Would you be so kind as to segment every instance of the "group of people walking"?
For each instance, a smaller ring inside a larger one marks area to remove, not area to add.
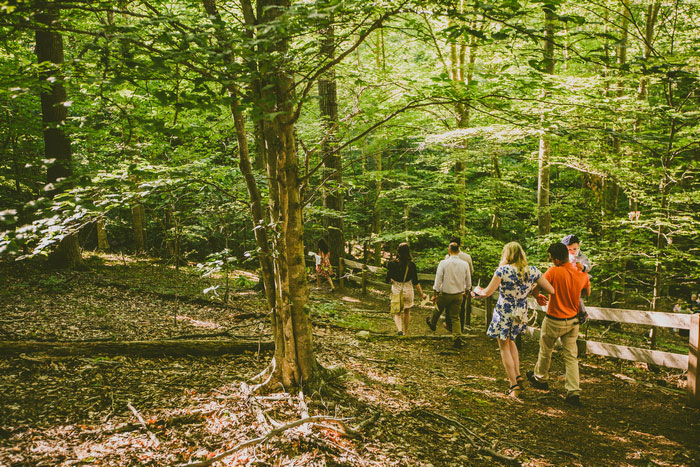
[[[486,331],[487,335],[497,340],[505,372],[510,384],[508,394],[512,397],[518,397],[524,388],[524,380],[521,375],[519,354],[514,339],[525,330],[527,325],[527,296],[536,296],[540,305],[548,302],[547,313],[541,328],[538,359],[533,370],[525,373],[533,388],[548,389],[548,375],[554,343],[561,338],[566,372],[566,402],[577,406],[581,404],[579,382],[577,340],[579,328],[579,313],[583,308],[582,296],[590,295],[590,282],[588,276],[591,266],[586,257],[580,253],[578,238],[569,234],[562,241],[550,245],[548,252],[552,265],[544,274],[535,267],[528,265],[524,250],[518,242],[510,242],[503,247],[500,263],[486,288],[477,287],[472,290],[473,264],[469,255],[461,251],[459,239],[454,236],[450,242],[446,258],[439,263],[434,281],[432,299],[435,309],[431,316],[426,317],[426,325],[434,332],[441,315],[445,313],[446,327],[453,333],[455,349],[463,346],[461,335],[462,327],[460,308],[464,306],[467,293],[476,298],[489,296],[498,291],[500,296],[493,310],[493,317]],[[411,257],[409,244],[403,243],[398,246],[396,258],[388,263],[386,281],[392,283],[392,294],[403,294],[403,308],[393,313],[399,335],[407,334],[414,297],[413,286],[424,299],[428,298],[418,283],[417,269]]]

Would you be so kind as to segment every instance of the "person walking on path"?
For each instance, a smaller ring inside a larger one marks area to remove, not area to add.
[[[526,329],[527,315],[527,297],[536,287],[550,294],[555,292],[552,286],[537,268],[528,265],[526,256],[520,244],[516,242],[510,242],[503,247],[500,266],[496,270],[488,286],[484,289],[477,287],[472,293],[472,297],[488,297],[498,290],[499,296],[493,311],[493,318],[486,332],[488,336],[497,339],[502,361],[510,386],[508,395],[512,397],[518,397],[522,388],[523,382],[520,372],[520,360],[515,338]]]
[[[413,289],[414,285],[423,299],[427,298],[418,281],[416,264],[412,261],[409,244],[405,243],[400,243],[397,249],[397,257],[388,263],[387,268],[386,282],[392,284],[392,293],[395,294],[403,293],[403,309],[392,316],[397,327],[398,335],[407,335],[410,322],[410,309],[413,305],[414,295]]]
[[[562,243],[567,246],[569,254],[569,261],[576,269],[585,273],[590,273],[592,266],[591,262],[585,254],[580,251],[580,241],[577,236],[573,234],[569,234],[562,238]],[[585,305],[582,297],[579,302],[579,312],[585,312]]]
[[[459,237],[453,236],[450,241],[450,243],[456,243],[460,249],[458,253],[458,258],[468,263],[470,270],[470,274],[473,279],[474,269],[471,256],[467,253],[461,250],[461,241]],[[466,293],[461,303],[459,315],[460,317],[460,330],[463,331],[466,318],[466,311],[467,297]],[[452,324],[449,314],[446,314],[444,326],[451,332]],[[450,258],[448,253],[445,258],[446,259]]]
[[[547,382],[553,347],[557,339],[561,339],[566,373],[565,378],[566,402],[575,406],[581,406],[580,394],[577,340],[579,329],[578,313],[581,294],[588,296],[590,292],[590,282],[587,274],[579,270],[569,262],[569,253],[566,245],[562,243],[555,243],[549,247],[548,252],[554,265],[545,272],[544,277],[550,282],[554,289],[554,294],[549,301],[547,313],[542,323],[538,358],[534,371],[527,371],[527,377],[534,388],[546,390],[550,388]]]
[[[317,286],[320,287],[321,278],[327,279],[330,285],[331,291],[335,290],[332,279],[333,271],[330,261],[330,256],[329,247],[325,239],[322,238],[318,240],[318,256],[321,260],[316,263],[317,281]]]
[[[438,320],[443,311],[449,315],[453,323],[459,322],[459,309],[464,294],[471,289],[471,274],[469,265],[458,257],[459,247],[457,243],[451,242],[448,248],[448,258],[441,261],[438,266],[433,287],[434,293],[432,298],[436,305],[436,309],[432,316],[426,317],[426,323],[431,330],[435,331]],[[460,326],[452,326],[452,334],[454,338],[453,347],[462,348],[461,330]]]

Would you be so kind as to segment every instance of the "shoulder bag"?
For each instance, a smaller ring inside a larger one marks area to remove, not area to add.
[[[404,277],[402,282],[400,291],[398,293],[394,293],[393,290],[390,294],[390,310],[391,314],[397,314],[402,312],[404,307],[403,291],[405,284],[408,270],[410,263],[408,263],[406,267]]]

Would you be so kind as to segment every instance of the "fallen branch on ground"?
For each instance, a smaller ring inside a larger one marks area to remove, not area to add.
[[[259,341],[255,339],[239,339],[222,341],[190,340],[122,341],[104,342],[99,341],[89,342],[48,342],[26,341],[0,341],[0,354],[8,356],[21,354],[44,353],[61,356],[70,355],[88,355],[99,354],[145,356],[170,356],[239,354],[246,351],[255,352],[259,350],[274,350],[274,343],[270,341]]]
[[[322,415],[318,415],[297,420],[280,426],[270,431],[264,435],[241,443],[232,448],[206,460],[187,464],[182,464],[178,467],[206,467],[224,458],[229,456],[246,447],[259,444],[265,442],[274,437],[288,430],[307,423],[311,423],[319,421],[342,421],[344,420]]]
[[[147,426],[156,428],[163,426],[167,426],[171,427],[177,425],[181,425],[195,423],[208,416],[213,414],[216,411],[208,411],[206,412],[197,412],[186,414],[175,415],[170,417],[162,418],[152,421],[147,421]],[[124,423],[110,430],[105,430],[101,432],[104,435],[108,435],[133,431],[142,428],[142,425],[133,423]]]
[[[159,447],[160,443],[158,439],[152,431],[148,427],[145,421],[138,411],[134,408],[130,402],[128,401],[127,406],[132,412],[136,417],[142,426],[147,432],[152,442],[154,443],[155,447]]]

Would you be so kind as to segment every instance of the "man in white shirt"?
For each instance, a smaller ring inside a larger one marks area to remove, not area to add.
[[[445,311],[454,323],[459,322],[459,310],[464,295],[471,287],[471,272],[468,263],[458,258],[459,244],[452,242],[448,248],[448,258],[439,263],[435,278],[433,300],[436,304],[436,309],[431,318],[426,316],[426,323],[432,331],[436,331],[436,324],[441,314]],[[452,333],[455,339],[453,346],[457,348],[462,348],[461,330],[460,326],[452,326]]]
[[[450,239],[450,243],[456,243],[460,248],[458,255],[459,259],[469,263],[470,273],[473,278],[474,270],[471,256],[465,252],[461,250],[461,241],[459,237],[454,236]],[[460,307],[459,318],[460,316],[460,330],[463,331],[466,319],[467,295],[464,296],[462,300]],[[451,332],[452,330],[452,322],[449,314],[446,314],[444,326]],[[448,253],[445,258],[446,259],[450,258]]]

